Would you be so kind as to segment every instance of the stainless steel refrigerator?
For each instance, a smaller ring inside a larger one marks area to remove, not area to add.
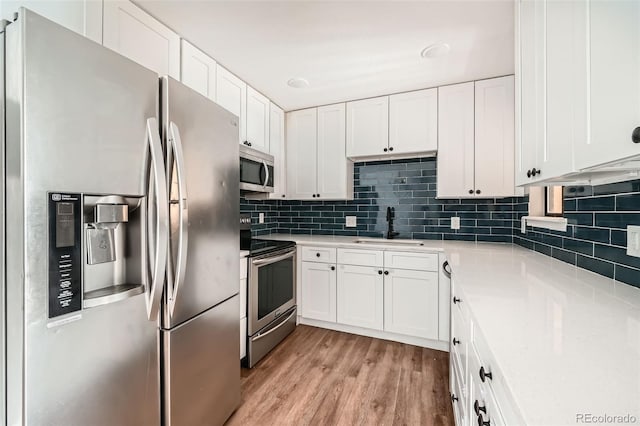
[[[65,29],[23,8],[0,35],[0,104],[2,204],[1,244],[0,338],[1,419],[10,425],[222,425],[240,402],[239,334],[238,137],[237,117],[170,78],[159,78],[155,73],[83,37]]]

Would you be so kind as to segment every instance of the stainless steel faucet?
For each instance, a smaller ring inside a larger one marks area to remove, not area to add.
[[[395,217],[395,208],[391,207],[387,207],[386,219],[388,223],[388,229],[386,234],[386,238],[389,239],[393,239],[394,237],[399,235],[399,233],[398,232],[394,232],[393,227],[393,221]]]

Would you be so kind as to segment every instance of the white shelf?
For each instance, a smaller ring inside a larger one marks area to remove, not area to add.
[[[568,222],[566,218],[555,217],[539,216],[523,216],[521,219],[521,233],[525,234],[527,225],[538,228],[542,228],[559,231],[566,232]]]

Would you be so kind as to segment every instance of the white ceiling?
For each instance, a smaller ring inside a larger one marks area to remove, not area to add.
[[[311,1],[304,0],[273,1],[134,0],[134,2],[288,111],[308,107],[514,73],[514,25],[513,4],[512,0],[420,1]],[[446,42],[452,47],[449,55],[439,58],[423,59],[420,55],[422,48],[437,42]],[[303,77],[311,83],[307,89],[293,89],[286,83],[292,77]]]

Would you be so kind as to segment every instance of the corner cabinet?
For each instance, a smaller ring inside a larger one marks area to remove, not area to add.
[[[438,121],[439,125],[438,158],[438,198],[483,198],[506,197],[516,195],[514,176],[514,76],[502,77],[455,85],[440,87]]]
[[[182,83],[194,90],[214,101],[216,100],[216,71],[217,65],[216,61],[211,58],[191,44],[185,40],[181,40],[181,79]]]
[[[103,2],[103,45],[162,75],[168,75],[180,81],[180,36],[160,22],[129,1],[108,0]]]
[[[286,116],[287,138],[286,148],[287,180],[287,198],[299,200],[327,200],[353,199],[353,163],[345,157],[345,103],[290,112]]]

